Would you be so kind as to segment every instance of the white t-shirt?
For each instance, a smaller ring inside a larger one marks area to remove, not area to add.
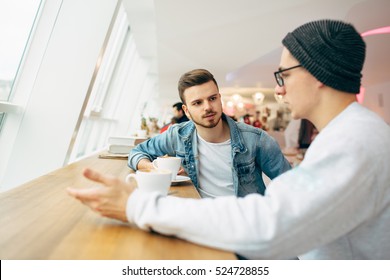
[[[198,173],[200,195],[203,197],[212,197],[234,195],[233,179],[231,165],[232,167],[231,156],[231,140],[229,139],[221,143],[211,143],[204,140],[201,136],[197,135],[199,163],[199,175]]]

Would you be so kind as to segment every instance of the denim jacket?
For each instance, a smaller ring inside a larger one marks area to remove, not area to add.
[[[263,171],[271,180],[291,168],[290,165],[283,155],[277,142],[263,130],[235,121],[223,114],[221,118],[228,123],[230,130],[233,183],[236,196],[242,197],[251,193],[257,193],[264,194],[265,190],[265,185],[261,175]],[[182,165],[188,175],[191,179],[196,188],[199,188],[198,176],[199,168],[199,161],[197,145],[197,138],[196,127],[192,121],[182,123],[173,125],[164,133],[158,135],[138,145],[129,153],[128,166],[135,170],[138,163],[141,159],[146,158],[152,161],[159,156],[165,155],[174,156],[182,158]]]

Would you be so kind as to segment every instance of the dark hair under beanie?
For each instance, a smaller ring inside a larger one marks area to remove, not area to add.
[[[361,72],[365,57],[365,44],[362,38],[352,25],[340,21],[332,20],[320,20],[307,23],[299,27],[292,32],[287,34],[282,43],[299,62],[306,69],[317,79],[326,85],[335,89],[351,93],[359,93],[361,77]]]

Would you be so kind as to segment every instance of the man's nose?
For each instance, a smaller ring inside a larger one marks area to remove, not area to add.
[[[204,104],[204,110],[208,110],[213,107],[212,106],[212,105],[210,101],[205,101]]]
[[[282,87],[278,85],[275,86],[275,91],[276,95],[283,96],[286,94],[285,89],[285,88],[283,85]]]

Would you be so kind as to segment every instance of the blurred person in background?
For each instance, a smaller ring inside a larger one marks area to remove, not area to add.
[[[182,102],[178,102],[174,104],[173,104],[172,108],[173,116],[171,119],[171,122],[165,125],[160,129],[160,133],[162,133],[168,129],[172,124],[185,122],[189,120],[187,116],[185,114],[182,107],[183,103]]]
[[[189,120],[185,113],[183,109],[183,104],[182,102],[178,102],[173,105],[173,113],[175,120],[176,118],[176,123],[180,123],[185,122]]]

